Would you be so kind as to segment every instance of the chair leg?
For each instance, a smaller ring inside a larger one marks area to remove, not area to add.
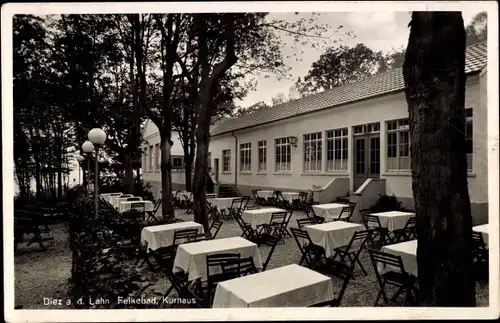
[[[356,261],[363,272],[365,276],[367,276],[367,272],[359,259],[358,257],[356,260]]]

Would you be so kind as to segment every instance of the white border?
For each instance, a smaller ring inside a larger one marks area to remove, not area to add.
[[[13,239],[4,238],[4,255],[5,320],[9,322],[54,322],[58,321],[75,322],[87,321],[91,322],[116,321],[161,321],[268,320],[375,319],[435,319],[454,318],[459,319],[472,318],[476,319],[499,318],[499,284],[500,276],[498,256],[499,244],[499,163],[498,48],[498,5],[496,1],[472,1],[426,2],[422,1],[376,2],[327,2],[315,1],[289,2],[183,2],[112,3],[28,3],[6,4],[2,6],[2,121],[3,159],[4,237],[13,237],[13,208],[14,178],[13,172],[12,111],[13,74],[12,65],[12,18],[14,14],[32,14],[36,15],[70,13],[144,13],[167,12],[242,12],[249,11],[272,12],[310,12],[328,11],[355,12],[432,10],[471,11],[485,10],[488,14],[488,92],[488,166],[490,271],[489,300],[489,308],[380,308],[367,307],[361,308],[274,308],[253,310],[249,309],[211,309],[189,310],[172,309],[150,310],[79,310],[76,315],[75,310],[14,310],[14,282]]]

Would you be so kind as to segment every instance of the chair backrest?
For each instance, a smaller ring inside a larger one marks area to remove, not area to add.
[[[236,259],[227,261],[221,264],[223,273],[227,274],[235,278],[248,275],[249,274],[254,274],[259,271],[256,269],[254,261],[252,257],[248,257],[246,258]]]
[[[154,210],[153,211],[155,215],[158,210],[162,203],[162,199],[160,198],[155,202],[154,206]]]
[[[252,191],[252,194],[256,201],[259,199],[258,192],[259,190],[258,189],[254,189],[250,191]]]
[[[355,207],[355,205],[350,205],[348,206],[343,207],[339,215],[338,219],[342,219],[344,221],[350,222],[349,221],[353,214]]]
[[[137,211],[142,212],[146,211],[145,210],[145,204],[141,202],[137,202],[139,203],[131,203],[131,207],[130,208]]]
[[[311,225],[313,224],[313,221],[309,218],[304,218],[300,219],[297,219],[297,222],[299,229],[303,229],[304,226]]]
[[[300,229],[291,227],[290,229],[298,246],[301,253],[309,266],[313,265],[312,264],[312,260],[305,248],[305,245],[311,245],[313,244],[309,235],[307,231]]]
[[[189,242],[196,238],[196,237],[198,233],[198,229],[194,228],[191,229],[175,230],[174,235],[172,246],[176,246],[182,243]]]
[[[382,264],[393,268],[400,271],[403,275],[407,275],[401,257],[392,254],[377,250],[369,249],[370,258],[374,267],[377,277],[380,280],[381,275],[378,264]]]
[[[310,206],[306,206],[304,211],[305,211],[306,216],[313,222],[315,222],[316,215],[312,207]]]
[[[299,200],[302,202],[306,202],[307,200],[308,193],[306,192],[299,192]]]
[[[183,194],[182,197],[186,202],[191,203],[191,201],[190,197],[185,194]]]
[[[213,220],[211,227],[210,225],[209,231],[211,235],[212,239],[215,239],[220,229],[223,224],[223,221],[219,220],[215,220],[214,222]],[[215,229],[215,232],[212,232],[213,229]]]
[[[124,198],[135,197],[131,194],[124,194],[119,196],[120,198]]]
[[[238,199],[233,199],[231,205],[231,209],[241,210],[243,203],[243,198],[236,198]]]
[[[291,211],[287,211],[286,220],[285,218],[284,228],[287,228],[292,217],[293,211],[294,210],[289,210]]]
[[[482,235],[480,232],[472,231],[472,238],[473,248],[477,250],[485,250],[487,249]]]
[[[285,200],[283,194],[282,196],[282,191],[275,191],[276,198],[281,201],[284,201]]]
[[[130,197],[125,201],[141,201],[141,198],[139,197]]]
[[[362,213],[362,218],[366,228],[381,228],[379,217],[366,213]]]
[[[357,242],[361,242],[357,244],[357,251],[355,257],[359,256],[358,255],[364,247],[368,240],[370,239],[371,235],[371,230],[364,230],[360,231],[355,232],[346,248],[346,252],[349,252]]]
[[[273,212],[270,220],[269,225],[274,226],[280,226],[282,231],[286,223],[287,217],[288,212],[275,212],[274,214]]]
[[[267,267],[271,259],[273,253],[277,245],[280,240],[280,237],[278,236],[273,235],[265,233],[262,233],[259,238],[259,239],[258,243],[259,247],[263,245],[269,246],[271,249],[270,249],[265,261],[263,264],[263,272]]]
[[[242,201],[241,210],[245,210],[246,209],[248,204],[250,200],[250,196],[244,196]]]

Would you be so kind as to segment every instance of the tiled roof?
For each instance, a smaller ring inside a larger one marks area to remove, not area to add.
[[[276,121],[287,118],[323,109],[335,107],[344,104],[372,97],[383,94],[387,94],[404,89],[404,84],[402,68],[392,70],[382,73],[358,82],[345,85],[320,93],[308,96],[266,109],[260,110],[244,116],[225,120],[214,126],[211,132],[212,136]],[[487,57],[486,42],[483,42],[467,47],[466,52],[466,65],[465,70],[466,74],[480,71],[487,64]]]

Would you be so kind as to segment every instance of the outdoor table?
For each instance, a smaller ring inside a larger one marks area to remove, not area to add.
[[[325,219],[325,222],[330,222],[336,219],[338,219],[341,213],[343,208],[349,206],[346,204],[334,203],[331,203],[327,204],[311,205],[316,215]],[[346,217],[348,216],[347,214]]]
[[[243,212],[242,217],[244,221],[250,223],[252,228],[255,229],[262,224],[268,224],[270,221],[273,213],[282,212],[287,212],[286,210],[277,208],[260,208],[262,209],[246,210]]]
[[[306,231],[308,232],[312,242],[316,245],[324,247],[326,257],[330,257],[334,255],[334,249],[348,244],[356,231],[363,230],[363,225],[341,221],[335,221],[333,222],[327,222],[320,224],[311,225],[305,226]]]
[[[173,242],[175,231],[187,229],[198,229],[198,233],[204,233],[203,227],[201,224],[191,221],[183,222],[162,225],[148,226],[143,229],[141,233],[141,242],[146,241],[148,244],[148,248],[155,250],[161,247],[171,246]]]
[[[226,198],[215,198],[207,199],[207,200],[212,206],[217,207],[217,208],[219,211],[225,209],[230,209],[232,205],[232,203],[234,199],[238,199],[238,197],[228,197]]]
[[[295,200],[299,199],[299,193],[297,192],[283,192],[281,193],[283,197],[283,198],[289,202],[289,203],[293,203],[293,200]]]
[[[127,201],[128,198],[134,197],[136,196],[129,196],[125,197],[119,196],[121,197],[114,197],[112,200],[112,205],[117,209],[119,208],[120,202],[125,201]],[[142,199],[141,197],[137,197],[141,200],[138,201],[142,201]],[[136,200],[135,202],[137,202]]]
[[[242,258],[252,257],[257,270],[262,268],[260,252],[256,244],[241,237],[231,237],[231,238],[208,240],[182,244],[178,246],[175,258],[173,271],[175,272],[181,269],[188,273],[188,281],[192,281],[198,278],[207,279],[206,256],[209,255],[224,253],[240,253]]]
[[[258,190],[257,193],[258,197],[264,198],[266,199],[270,197],[273,197],[275,192],[270,190]]]
[[[212,193],[207,193],[206,195],[207,201],[208,199],[217,198],[218,194]],[[194,199],[193,194],[192,194],[189,192],[188,192],[183,195],[185,195],[189,198],[192,203]],[[238,197],[233,197],[236,198]]]
[[[390,245],[382,247],[381,251],[392,254],[396,256],[401,256],[405,270],[406,272],[415,276],[418,276],[417,259],[417,240],[412,240],[404,242]],[[378,263],[378,268],[380,272],[395,270],[399,270],[395,268],[390,268],[393,266],[388,266],[386,267],[382,264]]]
[[[144,207],[146,212],[150,212],[154,210],[154,204],[150,201],[144,200],[142,201],[120,201],[118,211],[121,213],[131,210],[131,205],[134,203],[139,203],[144,204]]]
[[[487,246],[488,244],[488,224],[484,224],[484,225],[475,226],[473,227],[473,231],[481,233],[484,241]]]
[[[332,300],[334,296],[331,278],[307,268],[294,264],[289,265],[253,274],[218,283],[214,297],[213,308],[243,308],[274,307],[306,307],[321,302]]]
[[[123,195],[123,193],[119,192],[115,193],[110,193],[100,194],[100,197],[106,201],[106,202],[111,203],[112,203],[112,199],[113,197],[117,197]]]
[[[389,231],[392,231],[404,228],[407,222],[410,218],[415,216],[415,214],[410,212],[392,211],[387,212],[375,213],[370,214],[379,217],[381,227],[388,228]]]

